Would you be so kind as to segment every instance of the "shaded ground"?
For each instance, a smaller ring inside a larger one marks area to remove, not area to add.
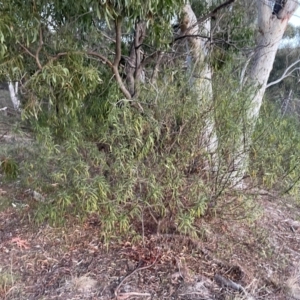
[[[27,205],[32,199],[21,192],[17,194],[11,192],[10,186],[0,185],[1,200],[13,197],[15,207],[9,206],[0,213],[0,294],[2,299],[218,299],[300,299],[300,293],[296,295],[300,277],[299,267],[300,257],[299,251],[300,247],[300,215],[292,199],[286,199],[263,195],[257,197],[257,203],[261,207],[262,215],[258,220],[249,225],[241,221],[232,221],[209,218],[198,223],[204,235],[198,240],[176,235],[165,235],[147,234],[142,241],[134,243],[120,239],[113,242],[107,247],[101,239],[98,225],[93,218],[81,225],[70,225],[63,229],[53,228],[46,224],[37,228],[32,225],[26,216]]]

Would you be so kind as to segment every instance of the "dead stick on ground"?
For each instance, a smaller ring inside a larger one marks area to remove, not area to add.
[[[243,292],[246,296],[247,294],[247,293],[243,286],[240,285],[229,279],[227,279],[224,277],[218,274],[216,274],[214,278],[216,282],[218,285],[228,287],[240,292]]]
[[[126,276],[124,278],[120,283],[115,290],[115,292],[114,293],[117,300],[119,299],[119,300],[122,299],[122,295],[121,298],[118,296],[118,293],[120,288],[128,278],[138,271],[144,270],[150,268],[154,266],[158,258],[158,256],[157,256],[154,262],[150,265],[143,267],[134,269],[133,271]],[[130,293],[125,293],[129,295],[127,296],[131,296],[128,294],[132,294]],[[123,297],[125,295],[124,293]]]
[[[152,295],[149,293],[144,293],[132,292],[128,292],[126,293],[122,293],[119,295],[117,297],[118,300],[124,300],[130,298],[128,297],[137,296],[143,297],[147,296],[149,297]]]

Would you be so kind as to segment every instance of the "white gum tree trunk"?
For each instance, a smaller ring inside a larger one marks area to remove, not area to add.
[[[234,171],[231,175],[233,185],[243,188],[242,178],[247,170],[249,155],[249,147],[251,143],[251,137],[259,114],[270,73],[273,67],[274,60],[281,40],[286,29],[288,22],[292,15],[299,6],[298,1],[292,0],[283,1],[283,6],[278,14],[272,14],[272,7],[268,5],[268,1],[257,0],[258,14],[258,35],[255,51],[247,73],[246,84],[251,84],[254,88],[254,92],[251,99],[251,104],[247,113],[248,121],[248,126],[247,131],[240,139],[240,143],[237,148],[236,157],[234,164]]]
[[[287,0],[282,10],[280,20],[276,15],[272,14],[272,9],[261,0],[257,0],[258,10],[259,14],[258,19],[258,34],[257,45],[249,72],[249,80],[253,81],[257,88],[256,93],[252,101],[253,103],[253,107],[248,116],[253,119],[257,119],[262,102],[262,98],[265,92],[270,73],[272,69],[276,54],[289,20],[297,8],[298,6],[298,2],[293,0]]]
[[[13,104],[13,106],[15,110],[19,110],[20,108],[20,101],[18,95],[18,82],[15,82],[9,81],[8,84],[9,91],[11,100]]]
[[[212,70],[208,59],[210,48],[210,39],[201,37],[199,36],[210,36],[211,25],[210,18],[200,24],[197,24],[197,19],[189,3],[187,3],[183,8],[183,14],[181,24],[181,34],[189,36],[184,40],[187,42],[188,54],[187,60],[192,62],[190,68],[192,87],[198,97],[199,104],[201,102],[201,107],[205,107],[207,111],[205,122],[204,135],[200,143],[205,145],[207,152],[210,156],[211,164],[208,166],[211,168],[217,165],[217,152],[218,142],[215,127],[213,107],[212,75]],[[210,4],[210,0],[207,0],[207,4]]]
[[[278,1],[268,1],[257,0],[258,16],[258,28],[255,52],[246,72],[246,80],[243,80],[244,84],[251,85],[254,91],[250,100],[251,103],[247,112],[247,125],[248,127],[240,138],[236,150],[233,170],[230,174],[230,180],[233,186],[240,188],[244,188],[242,179],[245,174],[248,167],[249,153],[249,148],[251,144],[251,137],[259,114],[270,73],[271,72],[276,54],[289,20],[298,7],[298,1],[292,0],[286,0],[280,2],[281,7],[279,11],[273,12],[275,2],[278,8]],[[192,61],[193,87],[198,96],[199,102],[204,101],[208,103],[207,108],[207,117],[205,121],[205,127],[204,142],[208,153],[211,155],[213,166],[218,165],[217,151],[218,145],[218,141],[216,133],[213,109],[212,78],[212,71],[208,60],[209,52],[209,39],[194,35],[210,36],[210,20],[209,18],[201,24],[197,24],[197,19],[189,3],[183,7],[183,15],[181,25],[181,34],[190,36],[186,38],[188,43],[189,55]],[[210,0],[205,1],[210,6]]]

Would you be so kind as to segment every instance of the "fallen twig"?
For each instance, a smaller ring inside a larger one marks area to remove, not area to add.
[[[236,283],[229,279],[227,279],[224,277],[218,274],[217,273],[214,277],[215,280],[218,285],[228,287],[240,292],[244,292],[242,293],[247,294],[246,290],[241,285]]]
[[[116,288],[114,293],[117,300],[122,300],[126,299],[131,296],[135,296],[133,295],[136,294],[135,297],[138,294],[141,296],[151,296],[151,295],[147,293],[135,293],[136,292],[123,293],[119,295],[118,294],[119,291],[121,287],[128,278],[138,271],[144,270],[150,268],[154,266],[158,258],[158,256],[157,256],[154,262],[150,265],[143,267],[134,269],[133,271],[123,278],[123,279]],[[127,298],[124,298],[125,297]]]
[[[149,293],[144,293],[132,292],[128,292],[126,293],[122,293],[119,295],[117,297],[118,300],[124,300],[129,298],[130,297],[135,296],[146,297],[146,296],[150,297],[152,295]]]

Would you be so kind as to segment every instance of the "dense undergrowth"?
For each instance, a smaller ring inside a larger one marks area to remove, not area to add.
[[[201,142],[204,125],[205,115],[212,107],[202,102],[198,102],[192,93],[187,93],[186,85],[162,84],[158,92],[153,88],[141,90],[140,101],[142,112],[119,98],[117,90],[105,94],[105,98],[97,97],[96,93],[77,106],[75,115],[52,115],[43,114],[37,119],[27,118],[33,131],[34,141],[6,144],[1,150],[1,170],[9,180],[18,180],[25,187],[44,195],[44,202],[32,202],[31,217],[38,223],[46,221],[57,224],[62,224],[69,218],[85,219],[92,216],[100,223],[100,234],[106,239],[129,234],[137,237],[146,232],[176,232],[193,236],[201,234],[196,221],[205,215],[216,216],[221,215],[236,219],[255,218],[253,199],[241,191],[233,191],[236,201],[226,202],[228,195],[230,168],[235,137],[240,135],[246,123],[243,113],[247,97],[245,93],[230,94],[236,82],[221,91],[214,102],[220,143],[220,159],[218,172],[209,172],[206,168],[209,159]],[[300,145],[299,121],[293,116],[280,116],[275,105],[267,102],[258,123],[251,149],[250,172],[251,182],[269,188],[297,193],[299,185],[299,161],[297,155]]]
[[[251,175],[258,180],[259,184],[282,193],[291,193],[295,195],[299,194],[300,180],[300,170],[299,172],[300,160],[299,154],[300,146],[300,130],[299,116],[296,114],[291,114],[283,115],[278,105],[270,101],[266,101],[262,107],[261,116],[257,124],[253,139],[253,145],[251,153]]]

